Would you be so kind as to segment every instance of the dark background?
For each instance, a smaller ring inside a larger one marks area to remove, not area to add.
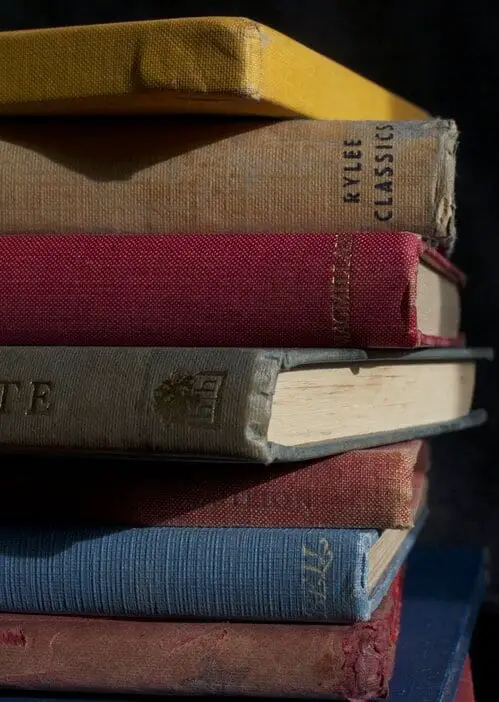
[[[475,0],[466,3],[455,0],[347,0],[268,0],[264,2],[125,0],[18,0],[0,5],[0,30],[200,15],[237,15],[259,20],[355,70],[439,116],[455,118],[461,131],[457,181],[458,244],[453,258],[470,277],[464,301],[464,328],[470,344],[498,346],[499,322],[499,235],[497,224],[499,212],[498,129],[499,107],[499,8],[493,1]],[[442,438],[434,442],[430,497],[431,519],[423,538],[447,542],[487,546],[490,557],[490,586],[474,640],[473,659],[478,701],[498,699],[493,686],[487,693],[487,682],[493,680],[496,639],[499,623],[499,473],[497,466],[499,434],[497,362],[481,367],[475,403],[488,409],[490,420],[486,427]]]

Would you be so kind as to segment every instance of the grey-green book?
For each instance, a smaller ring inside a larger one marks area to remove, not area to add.
[[[120,455],[262,462],[302,460],[475,426],[486,420],[483,410],[470,412],[473,397],[476,361],[493,356],[489,349],[429,349],[406,352],[366,352],[359,350],[308,350],[208,348],[42,347],[0,347],[0,445],[3,449],[56,450]]]

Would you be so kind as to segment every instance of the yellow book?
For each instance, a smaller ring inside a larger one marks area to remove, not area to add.
[[[398,120],[421,119],[428,116],[426,112],[350,70],[270,28],[245,18],[203,17],[28,30],[0,33],[0,114],[60,114],[201,113],[279,117],[304,117],[322,119],[355,119]]]

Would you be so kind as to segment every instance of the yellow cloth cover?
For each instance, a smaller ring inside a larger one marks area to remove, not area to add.
[[[322,119],[420,119],[428,116],[424,111],[344,67],[270,28],[245,18],[204,17],[29,30],[0,33],[0,114],[207,113],[280,117],[298,116]]]

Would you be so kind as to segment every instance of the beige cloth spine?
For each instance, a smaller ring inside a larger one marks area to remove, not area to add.
[[[158,233],[228,231],[273,232],[328,231],[416,231],[431,243],[451,250],[454,239],[454,184],[457,131],[452,121],[375,122],[292,120],[281,121],[144,118],[4,121],[0,126],[0,233],[26,232],[69,233],[73,232]]]

